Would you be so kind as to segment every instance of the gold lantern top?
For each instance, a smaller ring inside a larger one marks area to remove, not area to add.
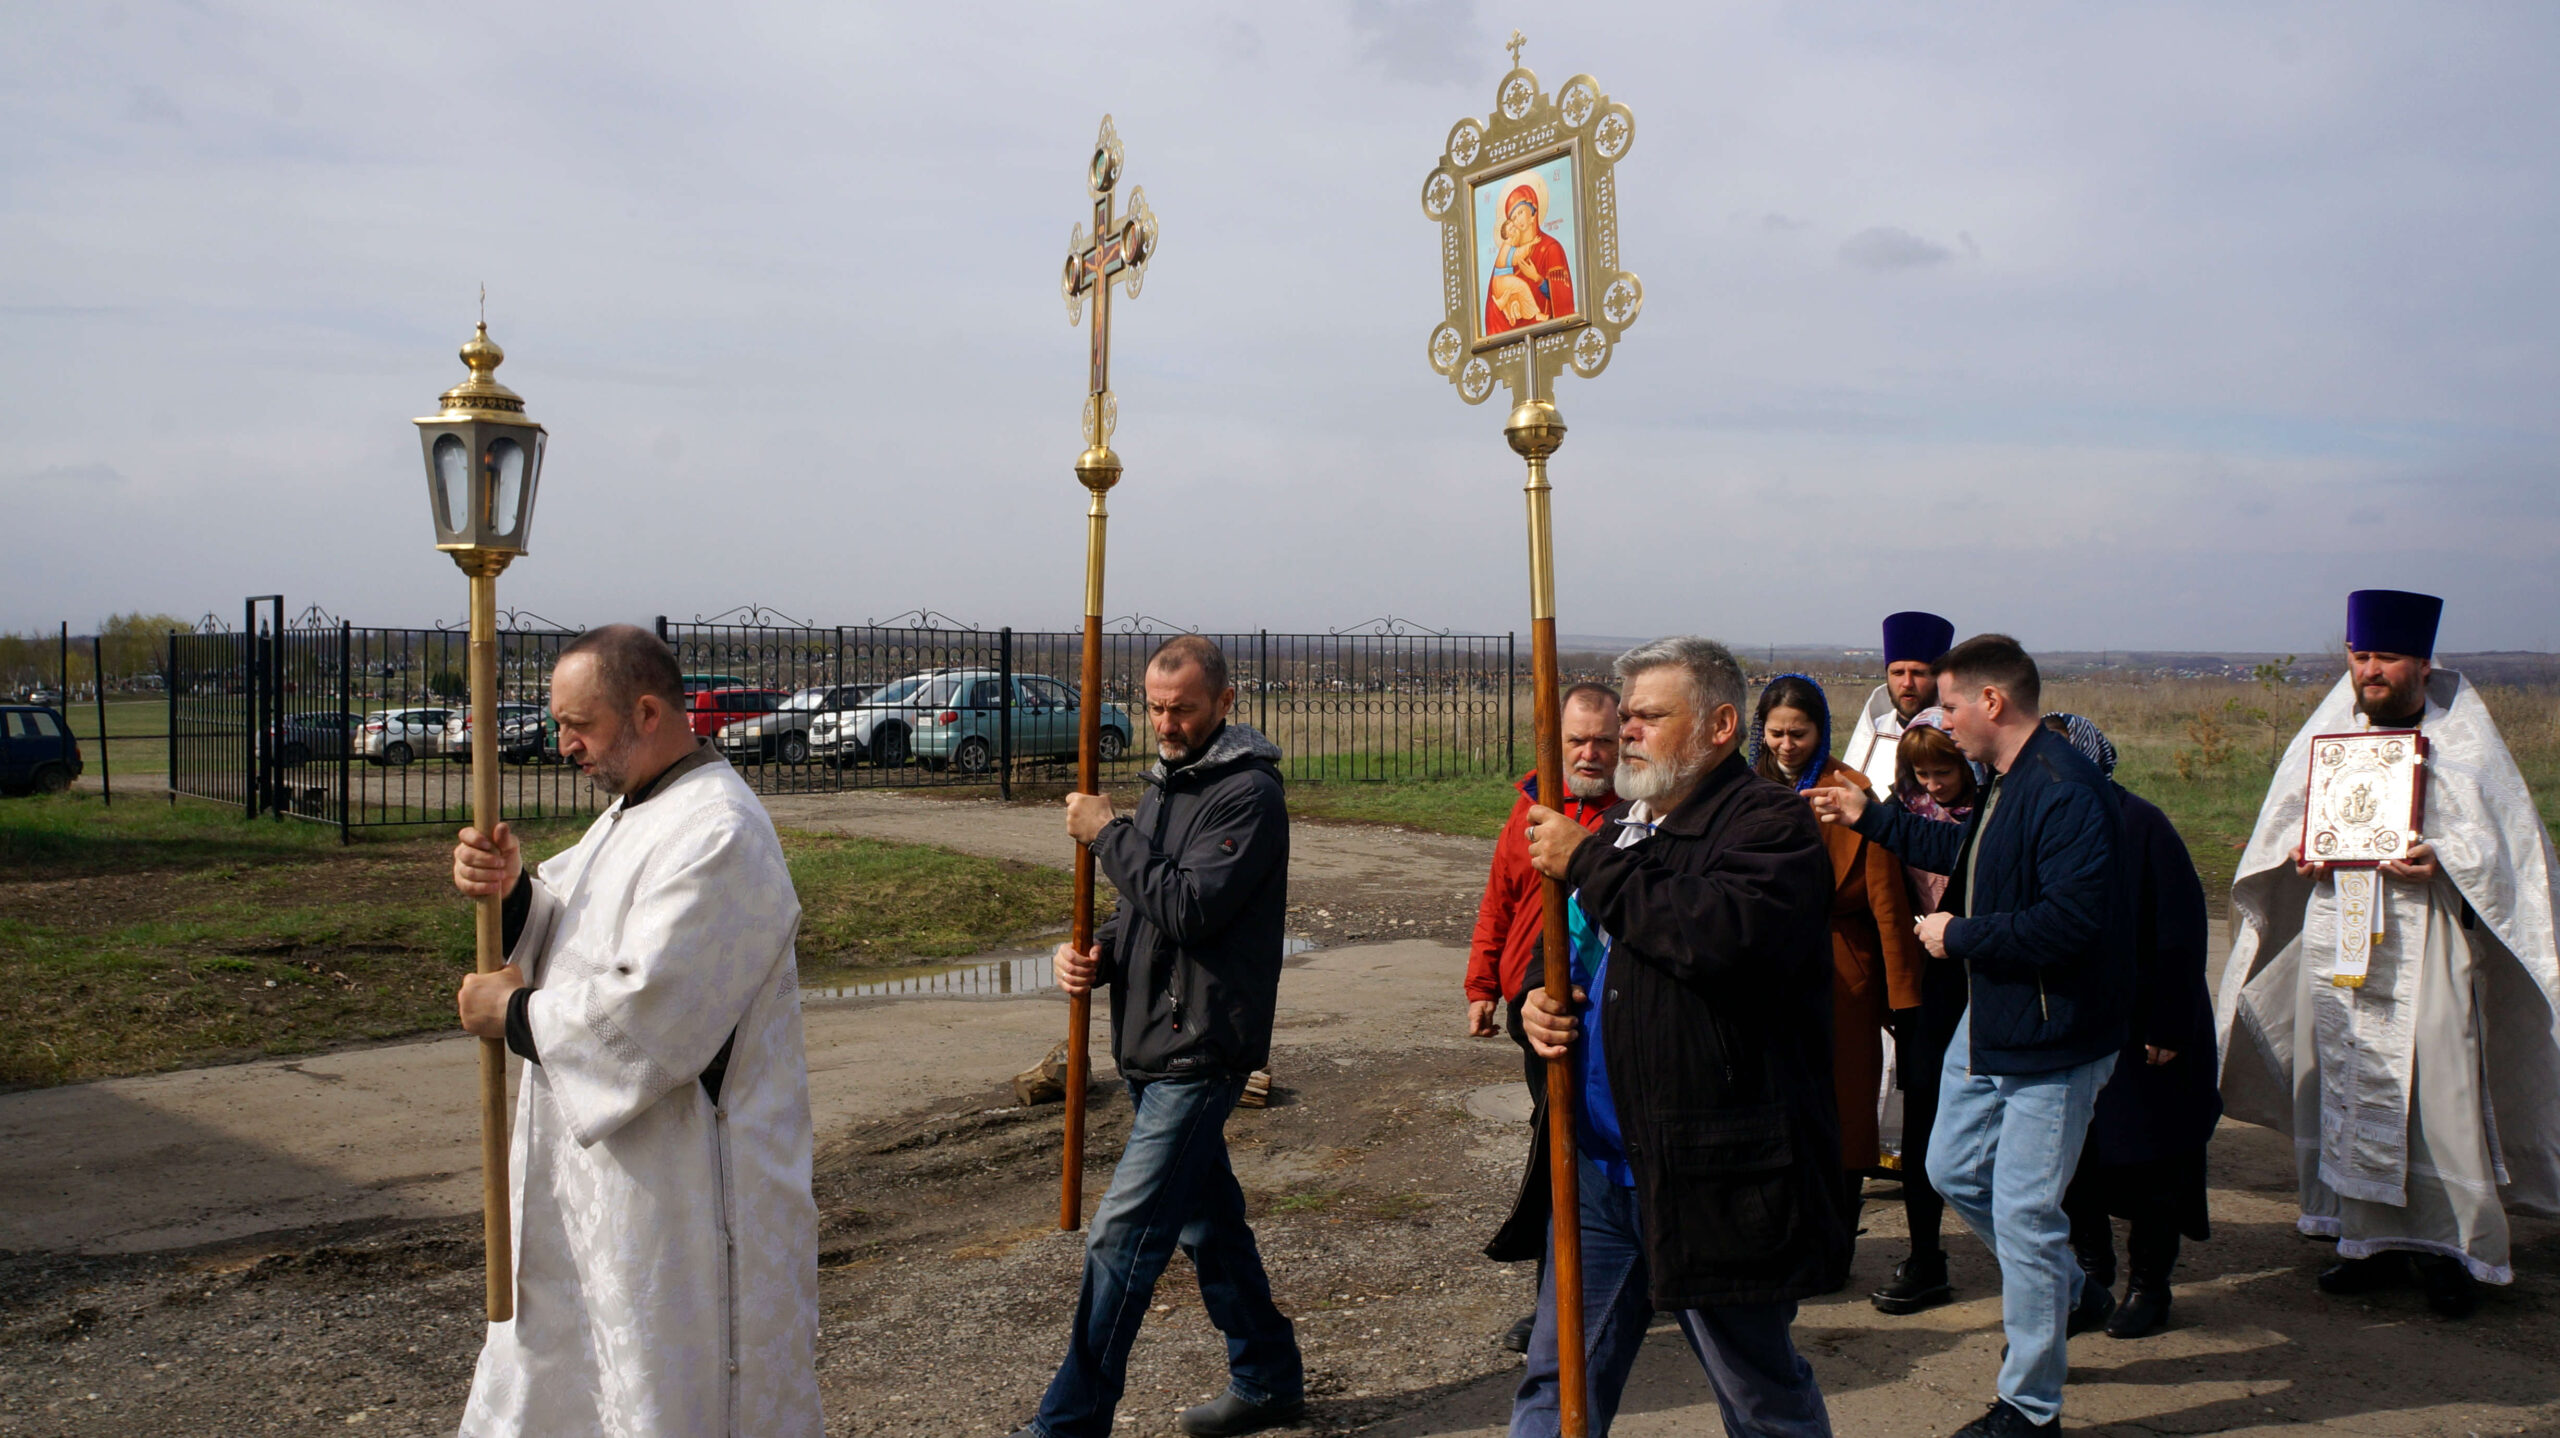
[[[497,367],[505,361],[505,351],[489,337],[485,320],[476,326],[475,335],[462,345],[458,353],[470,372],[466,379],[441,395],[442,415],[438,418],[467,415],[495,418],[522,418],[526,406],[521,396],[494,378]]]

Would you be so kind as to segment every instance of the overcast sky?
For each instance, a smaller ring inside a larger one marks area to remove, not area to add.
[[[1619,171],[1623,250],[1648,299],[1605,376],[1559,384],[1570,435],[1554,466],[1562,628],[1605,635],[1692,629],[1741,641],[1872,643],[1879,614],[1916,605],[2044,647],[2317,649],[2338,639],[2344,590],[2382,583],[2447,595],[2446,648],[2559,648],[2560,8],[2542,4],[1961,6],[1680,3],[1501,8],[1462,0],[1320,0],[1308,5],[206,4],[11,5],[0,60],[0,628],[139,609],[233,614],[251,590],[374,624],[457,617],[464,583],[432,546],[412,419],[455,381],[482,281],[509,382],[553,435],[532,553],[501,581],[504,600],[572,624],[763,605],[828,624],[928,607],[991,626],[1068,627],[1081,609],[1081,347],[1056,290],[1095,123],[1109,109],[1164,230],[1142,297],[1118,307],[1119,452],[1109,609],[1207,626],[1327,629],[1388,613],[1457,631],[1526,628],[1519,464],[1501,440],[1502,401],[1467,408],[1425,359],[1438,311],[1437,237],[1417,198],[1452,122],[1488,111],[1515,23],[1546,89],[1583,70],[1636,113],[1637,143]]]

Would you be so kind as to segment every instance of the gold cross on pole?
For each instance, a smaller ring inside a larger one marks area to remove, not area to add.
[[[1093,231],[1089,238],[1081,221],[1073,231],[1062,279],[1062,292],[1072,324],[1080,322],[1085,299],[1090,295],[1093,307],[1086,424],[1088,444],[1107,444],[1113,403],[1109,392],[1110,290],[1117,281],[1132,300],[1139,294],[1145,270],[1156,248],[1158,226],[1141,186],[1132,189],[1128,214],[1115,220],[1115,190],[1123,172],[1124,150],[1110,115],[1102,120],[1089,166],[1088,189],[1093,202]]]
[[[1510,53],[1514,69],[1520,66],[1521,53],[1525,46],[1525,38],[1520,30],[1514,29],[1506,48]]]
[[[1061,280],[1071,325],[1080,322],[1086,296],[1093,301],[1088,395],[1084,417],[1085,448],[1074,467],[1079,481],[1089,491],[1087,575],[1078,717],[1078,793],[1101,794],[1102,635],[1108,492],[1121,478],[1122,465],[1109,443],[1116,420],[1116,402],[1109,390],[1110,297],[1115,282],[1135,299],[1157,242],[1157,223],[1140,187],[1132,189],[1128,214],[1114,220],[1114,193],[1122,173],[1124,153],[1111,116],[1103,117],[1089,164],[1088,190],[1093,202],[1093,231],[1089,239],[1081,222],[1075,227]],[[1081,1227],[1086,1098],[1089,1081],[1090,993],[1070,997],[1059,1227],[1066,1231]],[[1076,846],[1070,944],[1081,953],[1093,944],[1095,860],[1091,848]]]

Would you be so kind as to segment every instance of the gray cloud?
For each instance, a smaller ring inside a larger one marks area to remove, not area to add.
[[[1473,0],[1350,0],[1346,13],[1353,29],[1363,37],[1362,54],[1396,78],[1426,85],[1452,85],[1480,78],[1484,65]]]
[[[124,118],[131,122],[156,125],[182,126],[186,117],[166,91],[155,85],[135,85],[129,92]]]
[[[1112,110],[1165,234],[1142,297],[1116,309],[1119,428],[1109,607],[1214,625],[1326,628],[1387,611],[1460,630],[1521,627],[1519,463],[1501,440],[1502,406],[1464,407],[1421,357],[1439,310],[1437,241],[1415,198],[1453,120],[1490,109],[1509,24],[1489,9],[1317,6],[1289,15],[1132,0],[1113,7],[848,7],[787,0],[712,25],[660,0],[603,12],[461,0],[433,12],[207,1],[109,31],[97,6],[20,7],[0,54],[1,356],[0,513],[44,541],[12,549],[0,628],[137,609],[231,613],[253,591],[389,624],[455,616],[460,581],[428,546],[413,417],[455,380],[483,278],[509,381],[553,432],[535,552],[504,577],[503,601],[571,622],[718,611],[752,599],[828,623],[925,605],[993,624],[1072,625],[1081,594],[1083,494],[1071,474],[1086,356],[1055,291],[1094,122]],[[2485,10],[2460,27],[2408,8],[2306,3],[1905,11],[1893,26],[1775,0],[1700,5],[1598,3],[1528,37],[1546,83],[1586,69],[1638,114],[1641,140],[1619,175],[1625,255],[1648,299],[1603,379],[1559,386],[1572,437],[1554,462],[1561,624],[1573,632],[1860,638],[1937,575],[1895,541],[1919,517],[1957,517],[2002,581],[1955,618],[2050,646],[2311,648],[2335,635],[2339,594],[2376,573],[2447,595],[2460,647],[2542,647],[2560,615],[2560,349],[2560,8]],[[1898,285],[1840,254],[1844,224],[1887,218],[1946,257]],[[140,88],[183,112],[184,128],[126,118]]]
[[[1856,267],[1884,271],[1930,267],[1948,262],[1955,254],[1948,247],[1922,238],[1898,227],[1878,226],[1859,231],[1844,240],[1839,249],[1840,259]]]

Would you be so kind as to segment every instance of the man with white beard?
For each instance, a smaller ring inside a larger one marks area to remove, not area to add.
[[[1897,743],[1911,719],[1937,702],[1936,662],[1951,648],[1955,629],[1948,619],[1924,611],[1905,611],[1887,615],[1882,624],[1882,648],[1886,669],[1885,682],[1873,689],[1859,717],[1847,730],[1840,762],[1868,778],[1873,790],[1880,798],[1894,791]]]
[[[1798,1301],[1845,1283],[1852,1239],[1842,1191],[1830,1054],[1832,866],[1810,810],[1792,791],[1758,778],[1740,756],[1742,673],[1725,645],[1686,636],[1641,645],[1616,663],[1625,684],[1617,792],[1628,800],[1613,841],[1544,806],[1531,809],[1530,861],[1572,889],[1574,999],[1562,1009],[1541,988],[1528,991],[1522,1023],[1541,1058],[1575,1064],[1584,1337],[1591,1432],[1607,1432],[1653,1313],[1673,1311],[1716,1392],[1728,1433],[1828,1438],[1823,1392],[1790,1337]],[[1512,1412],[1513,1438],[1547,1438],[1560,1428],[1555,1293],[1550,1270]],[[1537,1165],[1497,1243],[1548,1232],[1547,1179]]]
[[[2407,1281],[2411,1263],[2433,1309],[2460,1318],[2478,1306],[2478,1285],[2512,1282],[2508,1211],[2560,1218],[2560,945],[2554,946],[2560,870],[2528,788],[2477,692],[2460,674],[2431,665],[2442,600],[2398,591],[2364,590],[2348,596],[2348,671],[2303,726],[2281,761],[2232,889],[2233,946],[2218,999],[2226,1112],[2294,1136],[2303,1234],[2336,1239],[2339,1262],[2318,1277],[2323,1292],[2357,1295]],[[2415,729],[2425,736],[2422,840],[2372,878],[2305,860],[2302,844],[2314,736],[2368,729]],[[2345,930],[2341,892],[2351,885],[2371,893],[2369,935]],[[2366,973],[2354,980],[2341,946],[2363,948]]]
[[[676,658],[650,630],[622,624],[590,631],[562,650],[551,684],[562,754],[615,801],[573,847],[532,868],[508,826],[461,832],[452,879],[466,897],[505,897],[509,964],[464,978],[457,1001],[465,1030],[504,1041],[523,1060],[509,1170],[515,1255],[515,1318],[490,1325],[459,1431],[466,1437],[610,1433],[618,1438],[815,1438],[822,1428],[814,1365],[817,1277],[811,1122],[794,950],[800,910],[778,840],[761,803],[713,748],[690,733]]]

